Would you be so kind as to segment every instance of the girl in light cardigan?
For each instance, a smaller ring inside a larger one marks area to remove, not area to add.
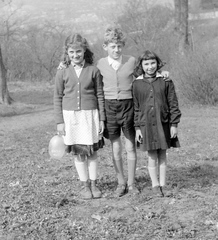
[[[66,68],[57,71],[55,80],[54,99],[54,104],[55,118],[57,125],[57,133],[63,135],[65,144],[68,152],[71,152],[74,158],[75,166],[80,180],[83,184],[80,194],[83,199],[100,198],[101,196],[101,191],[96,187],[97,171],[97,150],[104,146],[103,138],[101,137],[104,130],[104,123],[105,119],[103,87],[101,76],[99,71],[96,67],[92,65],[93,61],[93,54],[90,50],[86,39],[79,34],[74,34],[67,37],[65,41],[65,45],[64,60],[67,66]]]

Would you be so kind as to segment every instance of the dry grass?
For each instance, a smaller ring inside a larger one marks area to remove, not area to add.
[[[7,117],[1,117],[1,123],[8,122],[0,130],[0,159],[0,189],[1,193],[0,198],[0,239],[7,240],[51,240],[68,240],[72,239],[93,240],[104,240],[126,239],[130,240],[183,239],[213,240],[218,238],[218,153],[217,147],[218,137],[218,127],[217,123],[218,113],[216,108],[191,107],[182,109],[183,116],[179,127],[180,133],[181,148],[177,150],[171,149],[168,153],[168,183],[173,194],[169,197],[153,199],[149,196],[148,190],[136,197],[125,196],[119,199],[113,198],[112,193],[116,186],[116,182],[111,157],[110,145],[107,141],[104,149],[99,152],[99,177],[98,184],[105,196],[101,199],[86,201],[81,200],[78,195],[80,184],[72,161],[69,156],[65,156],[61,161],[49,159],[48,150],[48,143],[54,133],[55,129],[51,110],[42,111],[46,105],[51,108],[52,94],[45,96],[44,91],[50,92],[50,88],[42,91],[38,89],[35,99],[26,90],[14,91],[14,97],[19,96],[20,100],[28,95],[32,105],[37,105],[38,113],[31,109],[30,114]],[[146,154],[138,152],[138,162],[136,176],[136,182],[139,189],[150,189],[150,183],[146,167],[147,162]],[[12,127],[17,118],[17,127]],[[24,104],[29,103],[27,96]],[[41,120],[37,122],[37,116]],[[125,162],[125,172],[127,167]]]

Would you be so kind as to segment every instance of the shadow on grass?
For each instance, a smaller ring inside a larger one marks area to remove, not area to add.
[[[0,109],[0,117],[11,117],[16,116],[27,115],[36,113],[45,112],[51,110],[53,110],[53,106],[51,105],[47,105],[40,108],[38,106],[32,105],[26,105],[22,107],[12,106],[5,107],[2,109]]]
[[[198,164],[200,165],[195,164],[195,165],[188,167],[171,168],[168,173],[167,180],[168,184],[173,185],[173,184],[177,185],[180,189],[183,188],[183,189],[196,188],[206,188],[211,186],[214,184],[218,183],[218,167],[208,164]]]
[[[181,167],[177,168],[170,166],[168,167],[167,176],[167,183],[171,188],[186,189],[202,189],[210,187],[214,184],[218,184],[218,167],[216,167],[211,164],[196,164],[192,166],[186,167]],[[136,186],[140,191],[145,188],[151,187],[151,181],[149,176],[147,172],[142,171],[139,173],[137,173],[136,180]],[[112,180],[110,176],[105,176],[99,180],[99,187],[105,191],[115,191],[117,184],[117,180]]]

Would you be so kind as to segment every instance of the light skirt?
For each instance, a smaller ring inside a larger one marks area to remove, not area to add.
[[[92,145],[99,142],[99,114],[97,109],[93,110],[89,110],[71,111],[63,110],[63,114],[65,125],[65,130],[66,134],[64,137],[64,141],[66,145],[73,145],[77,144],[88,145]]]

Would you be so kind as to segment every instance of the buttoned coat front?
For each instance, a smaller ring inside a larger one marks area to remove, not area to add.
[[[152,150],[162,149],[166,149],[172,147],[180,147],[179,142],[177,137],[172,139],[170,137],[170,126],[177,126],[180,120],[181,114],[178,106],[178,102],[176,94],[174,85],[172,80],[166,80],[161,76],[156,77],[152,78],[144,78],[143,76],[139,76],[133,83],[134,116],[134,124],[136,128],[140,128],[143,136],[143,142],[141,145],[141,149],[145,151]]]
[[[64,122],[63,115],[63,110],[75,111],[84,110],[90,110],[99,109],[99,119],[105,122],[104,97],[103,88],[102,77],[99,70],[95,66],[85,63],[85,64],[79,77],[77,76],[73,66],[71,65],[64,69],[58,70],[56,76],[55,80],[54,97],[54,105],[55,119],[57,124]]]

